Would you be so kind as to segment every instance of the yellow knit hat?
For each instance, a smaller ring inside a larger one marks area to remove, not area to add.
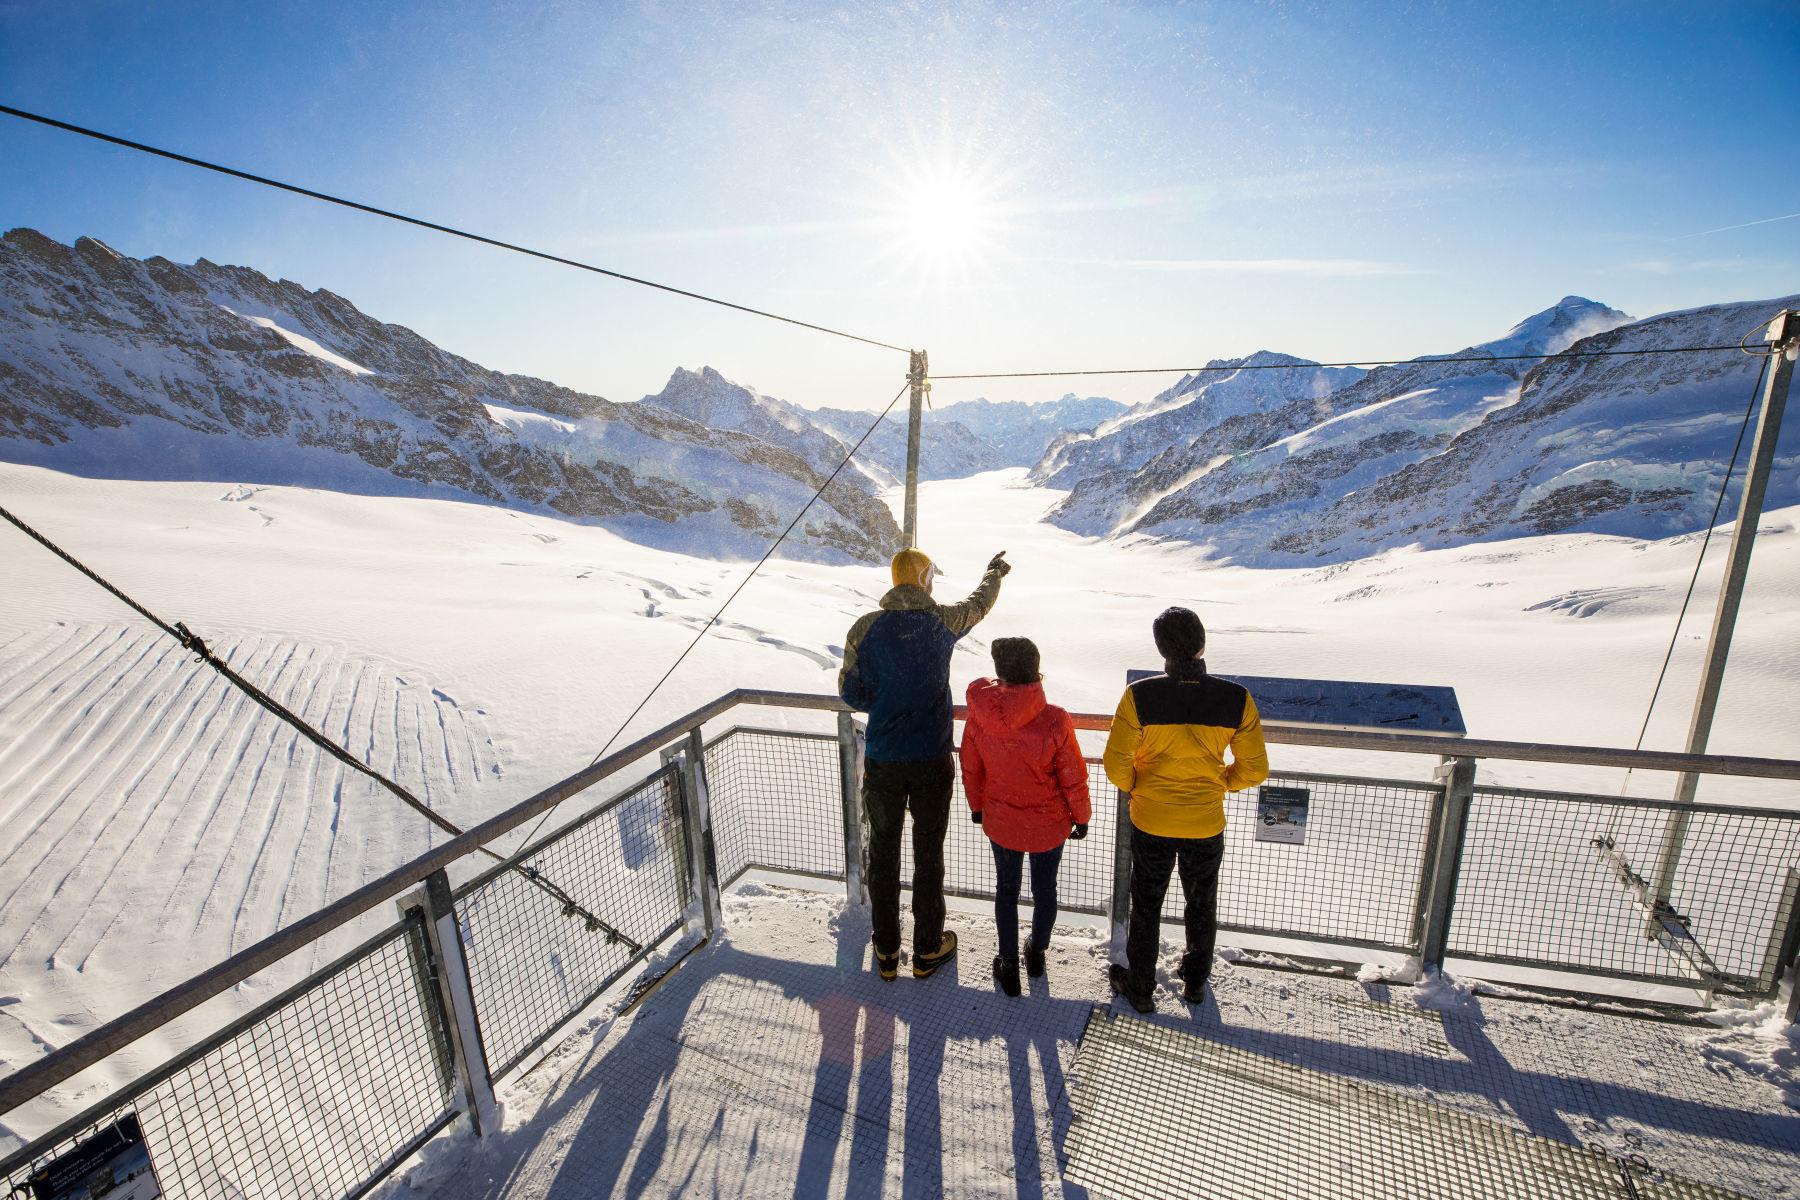
[[[895,586],[910,584],[923,588],[927,586],[934,567],[932,560],[922,551],[916,548],[907,548],[896,553],[891,560],[891,575]]]

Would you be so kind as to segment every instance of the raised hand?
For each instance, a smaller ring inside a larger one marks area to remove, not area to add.
[[[996,571],[1003,577],[1011,571],[1011,565],[1005,561],[1005,550],[997,553],[991,558],[986,567],[986,571]]]

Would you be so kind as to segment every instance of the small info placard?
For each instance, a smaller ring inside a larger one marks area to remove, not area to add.
[[[1289,786],[1274,786],[1264,785],[1259,792],[1256,827],[1254,837],[1256,841],[1290,844],[1304,844],[1309,812],[1310,794],[1308,789]]]
[[[136,1114],[126,1113],[110,1126],[99,1131],[32,1174],[29,1181],[33,1200],[157,1200],[163,1195]]]

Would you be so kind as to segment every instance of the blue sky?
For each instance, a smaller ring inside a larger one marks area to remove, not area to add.
[[[12,105],[930,352],[936,371],[1193,364],[1268,347],[1322,359],[1413,356],[1482,342],[1568,293],[1588,295],[1636,314],[1800,291],[1800,218],[1800,181],[1792,124],[1800,105],[1800,21],[1791,3],[990,5],[162,3],[0,0],[0,99]],[[0,226],[29,225],[65,241],[89,233],[130,254],[241,263],[341,294],[472,359],[627,400],[658,389],[673,367],[706,365],[800,403],[872,406],[899,386],[904,358],[472,246],[0,118]],[[939,386],[936,398],[1048,398],[1070,389],[1140,400],[1168,381],[1142,378]],[[952,207],[950,237],[930,237],[920,209]]]

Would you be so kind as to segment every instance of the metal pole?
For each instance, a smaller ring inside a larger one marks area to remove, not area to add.
[[[854,909],[866,909],[868,900],[865,880],[864,817],[860,797],[860,784],[863,767],[863,740],[852,713],[842,712],[837,715],[837,731],[843,828],[843,841],[847,904]]]
[[[1791,355],[1800,333],[1800,314],[1786,309],[1770,323],[1768,340],[1772,345],[1772,359],[1765,386],[1758,426],[1716,609],[1686,745],[1686,752],[1697,755],[1706,749],[1774,457],[1793,369]],[[1678,810],[1667,825],[1655,878],[1654,905],[1659,909],[1667,906],[1692,814]],[[1674,798],[1685,805],[1694,803],[1699,774],[1684,771],[1678,778]],[[1652,937],[1660,925],[1653,911],[1646,926]]]
[[[910,394],[903,522],[903,539],[905,548],[917,545],[917,496],[921,433],[922,411],[928,368],[927,352],[921,350],[911,351],[910,380]]]
[[[435,982],[460,1095],[460,1107],[469,1117],[476,1135],[499,1131],[499,1113],[490,1077],[464,949],[447,874],[441,869],[426,877],[421,887],[396,901],[403,915],[413,909],[420,911],[432,976]]]
[[[689,853],[688,871],[696,894],[706,936],[710,938],[721,922],[721,902],[714,842],[710,819],[710,805],[704,766],[704,742],[701,730],[696,728],[688,734],[684,751],[677,757],[684,826]]]
[[[1116,790],[1116,817],[1114,829],[1113,875],[1110,908],[1111,936],[1110,956],[1112,963],[1128,966],[1127,947],[1129,928],[1131,885],[1131,846],[1133,825],[1130,813],[1130,794],[1122,790]]]
[[[1441,970],[1446,948],[1460,862],[1475,785],[1476,763],[1471,757],[1443,757],[1434,775],[1445,789],[1437,811],[1436,836],[1431,848],[1431,869],[1429,877],[1423,881],[1422,910],[1419,932],[1419,956],[1422,970]]]

